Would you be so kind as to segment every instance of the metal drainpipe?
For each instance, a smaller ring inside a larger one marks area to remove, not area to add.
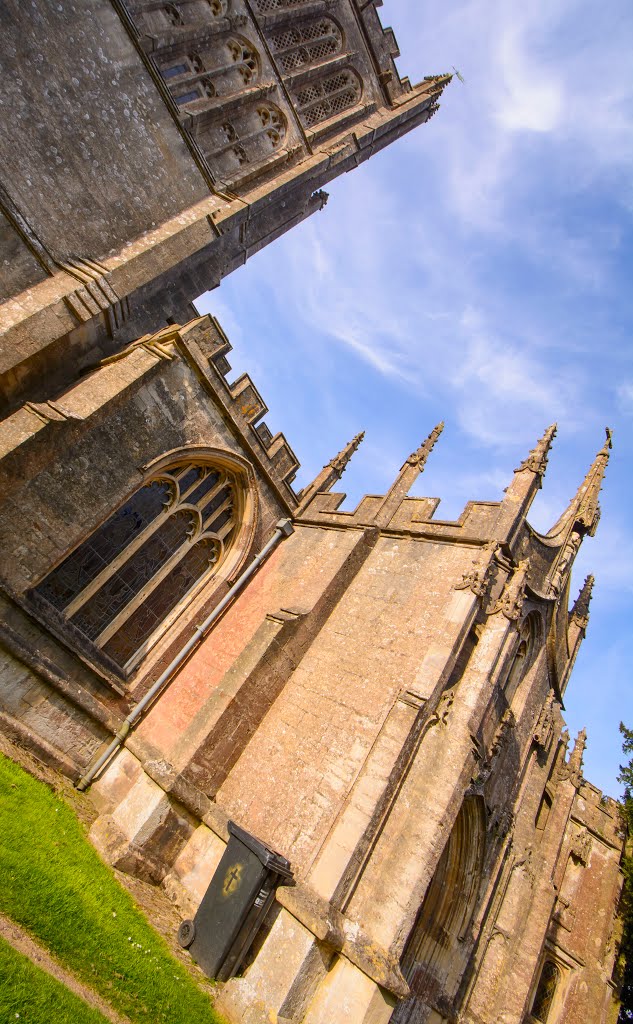
[[[197,627],[193,635],[127,717],[106,750],[88,770],[76,784],[78,791],[85,791],[100,770],[123,744],[130,731],[145,709],[166,687],[175,671],[201,639],[238,592],[282,539],[289,536],[295,531],[289,519],[278,521],[275,532],[253,561],[234,583],[226,594],[201,625]]]

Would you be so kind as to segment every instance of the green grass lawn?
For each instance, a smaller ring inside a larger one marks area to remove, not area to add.
[[[62,984],[37,967],[26,957],[15,951],[8,943],[0,938],[0,1022],[22,1024],[108,1024],[106,1018],[74,995]]]
[[[0,755],[0,910],[30,932],[82,981],[89,985],[119,1011],[137,1024],[220,1024],[221,1020],[204,993],[169,951],[163,940],[153,931],[108,867],[99,859],[70,807],[10,760]]]

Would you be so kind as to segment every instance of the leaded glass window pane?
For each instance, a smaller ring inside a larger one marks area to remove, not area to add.
[[[218,510],[230,497],[230,488],[226,487],[221,489],[219,493],[206,505],[202,508],[202,518],[205,529],[214,528],[213,522]]]
[[[37,589],[38,593],[60,611],[93,581],[133,539],[143,531],[170,502],[172,489],[167,481],[155,481],[139,490],[89,538],[44,579]]]
[[[186,496],[186,500],[188,503],[197,504],[209,493],[219,480],[219,475],[217,472],[208,474],[206,478],[199,484],[191,494]]]
[[[232,517],[232,511],[230,508],[225,510],[214,520],[209,524],[209,528],[214,532],[219,533],[222,528]]]
[[[166,562],[186,541],[192,530],[191,516],[187,511],[174,514],[113,574],[97,592],[72,618],[73,623],[91,639],[95,639],[119,613],[159,571]]]
[[[202,580],[208,578],[221,553],[228,550],[234,531],[235,487],[223,470],[202,463],[180,463],[143,487],[134,495],[35,588],[36,593],[60,611],[65,611],[72,624],[120,665],[127,665],[179,603],[192,592]],[[220,533],[222,545],[218,540],[199,535],[210,528]]]
[[[546,1024],[560,976],[559,968],[552,962],[548,960],[544,964],[533,1004],[532,1013],[533,1018],[545,1024]]]
[[[211,540],[203,539],[192,547],[181,561],[137,609],[104,647],[105,652],[117,662],[123,664],[127,662],[150,636],[177,604],[209,569],[217,558],[217,545]]]
[[[196,90],[192,90],[182,94],[175,97],[176,102],[179,104],[184,104],[188,103],[193,102],[201,98],[200,93]]]
[[[162,70],[162,74],[164,78],[171,78],[183,74],[187,73],[189,69],[188,65],[184,64],[177,64]]]
[[[204,473],[204,468],[200,466],[194,466],[186,469],[186,471],[174,474],[178,480],[181,496],[183,496],[189,489],[193,487],[196,482],[201,479]]]

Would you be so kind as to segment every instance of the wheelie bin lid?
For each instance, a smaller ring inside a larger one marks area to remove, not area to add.
[[[256,855],[264,867],[288,880],[293,879],[293,873],[289,861],[269,846],[239,826],[230,819],[228,825],[229,834],[234,836]]]

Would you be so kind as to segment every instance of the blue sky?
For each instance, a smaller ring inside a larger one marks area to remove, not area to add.
[[[453,80],[434,119],[330,186],[327,208],[264,250],[197,304],[220,319],[234,346],[233,370],[250,372],[271,410],[266,419],[272,430],[283,430],[303,465],[296,486],[302,486],[361,428],[367,435],[343,480],[350,508],[364,492],[384,492],[407,455],[441,418],[447,425],[415,492],[441,497],[439,518],[456,518],[467,500],[499,500],[517,465],[551,421],[559,424],[546,480],[529,517],[536,529],[547,530],[570,500],[604,438],[604,425],[614,428],[614,448],[602,495],[602,518],[596,538],[584,540],[571,586],[575,594],[589,571],[597,576],[588,633],[566,696],[566,717],[572,733],[589,728],[584,774],[607,793],[619,795],[620,718],[633,727],[630,656],[633,609],[632,435],[633,411],[633,79],[633,11],[628,0],[597,4],[577,0],[452,2],[447,11],[426,0],[387,0],[380,13],[383,24],[392,24],[401,47],[399,69],[413,80],[459,67],[466,84]]]

